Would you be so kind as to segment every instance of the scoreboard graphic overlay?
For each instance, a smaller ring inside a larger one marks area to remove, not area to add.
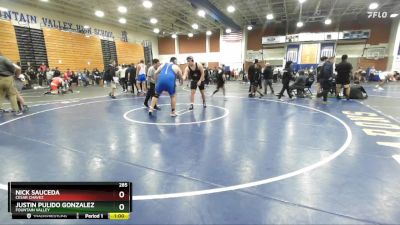
[[[132,182],[8,182],[8,210],[12,215],[12,219],[103,219],[124,220],[129,219],[129,216],[132,211],[132,203],[131,199],[132,193]]]

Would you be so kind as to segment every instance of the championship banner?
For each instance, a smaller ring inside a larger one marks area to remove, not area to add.
[[[298,63],[299,46],[298,44],[291,44],[293,45],[288,45],[287,48],[286,57],[286,61],[292,61],[294,63]]]
[[[321,43],[320,56],[320,57],[325,56],[329,58],[330,57],[334,56],[335,54],[335,43]]]
[[[318,52],[319,44],[302,44],[301,60],[301,64],[314,64],[318,62],[317,55],[318,57]]]

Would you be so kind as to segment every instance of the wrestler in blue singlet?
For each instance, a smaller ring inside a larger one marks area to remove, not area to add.
[[[172,68],[174,64],[172,63],[168,63],[164,65],[158,77],[158,81],[156,85],[156,94],[160,96],[163,91],[167,91],[171,97],[172,96],[175,94],[176,80],[176,75]]]

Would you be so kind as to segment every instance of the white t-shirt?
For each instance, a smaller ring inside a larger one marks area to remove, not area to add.
[[[125,75],[127,68],[124,68],[120,70],[119,78],[122,79],[120,78],[125,78]]]

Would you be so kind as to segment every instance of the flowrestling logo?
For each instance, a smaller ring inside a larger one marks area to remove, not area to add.
[[[369,18],[375,19],[376,18],[383,19],[388,17],[388,12],[384,12],[370,11],[368,13],[367,11],[368,17]]]

